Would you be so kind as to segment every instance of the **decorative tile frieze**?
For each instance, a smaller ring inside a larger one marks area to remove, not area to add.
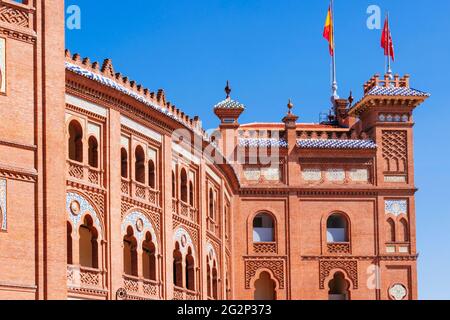
[[[407,215],[408,213],[408,201],[406,200],[386,200],[385,203],[385,213],[387,214],[391,214],[395,216],[399,216],[403,214]]]
[[[328,181],[337,182],[343,182],[345,179],[345,170],[343,169],[328,169],[326,173],[326,176]]]
[[[407,181],[407,177],[405,176],[391,176],[387,175],[384,177],[384,181],[388,183],[406,183]]]
[[[368,182],[369,180],[369,174],[368,169],[351,169],[349,172],[350,179],[355,182]]]
[[[271,181],[279,181],[281,177],[280,176],[280,170],[279,168],[275,168],[269,167],[271,168],[262,168],[261,171],[262,174],[266,180]]]
[[[259,181],[261,177],[261,171],[257,168],[248,168],[244,170],[244,175],[246,180],[249,181]]]
[[[322,173],[321,169],[312,168],[302,169],[302,174],[303,180],[308,181],[320,181],[322,178]]]

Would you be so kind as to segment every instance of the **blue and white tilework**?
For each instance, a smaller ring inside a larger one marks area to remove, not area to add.
[[[174,232],[173,237],[174,243],[178,242],[180,246],[180,250],[183,255],[187,254],[188,252],[189,246],[192,250],[192,254],[195,258],[195,248],[193,244],[193,242],[189,234],[184,228],[180,227]]]
[[[386,200],[385,203],[385,213],[387,214],[391,214],[395,216],[399,216],[403,214],[408,214],[408,201],[406,200]]]
[[[147,217],[147,216],[142,213],[138,211],[133,211],[127,215],[124,219],[122,223],[121,229],[123,235],[125,235],[129,226],[133,227],[134,235],[136,237],[138,244],[139,249],[142,247],[142,243],[145,239],[146,232],[150,232],[152,239],[153,245],[154,243],[156,250],[158,247],[158,239],[154,230],[153,226],[151,222]]]
[[[98,230],[100,235],[103,235],[103,229],[102,224],[96,211],[88,201],[84,197],[77,193],[72,192],[68,192],[66,198],[66,209],[68,216],[72,223],[73,227],[73,232],[78,235],[78,230],[80,225],[83,221],[86,214],[88,214],[92,217],[94,225]],[[73,210],[76,208],[78,210]]]

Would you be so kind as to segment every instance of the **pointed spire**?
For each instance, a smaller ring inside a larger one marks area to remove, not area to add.
[[[229,99],[230,99],[230,95],[232,90],[231,89],[230,84],[229,86],[229,82],[227,79],[227,83],[225,88],[226,98]]]

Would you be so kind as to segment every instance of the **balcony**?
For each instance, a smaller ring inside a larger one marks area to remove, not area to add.
[[[122,194],[132,197],[144,202],[148,203],[157,207],[160,207],[160,191],[152,189],[144,184],[135,181],[131,181],[122,177],[121,182],[121,190]]]
[[[351,252],[351,247],[349,242],[336,242],[334,243],[328,243],[327,246],[327,250],[329,254],[350,254]]]
[[[265,254],[263,255],[272,254],[277,254],[277,246],[276,242],[258,242],[253,244],[253,249],[255,254]]]
[[[157,300],[161,299],[160,293],[161,291],[161,283],[154,281],[128,275],[123,275],[123,287],[126,291],[128,297],[136,299],[144,299]]]
[[[220,236],[220,230],[219,226],[214,220],[209,217],[207,217],[207,230],[217,236]]]
[[[186,289],[175,286],[174,287],[174,291],[173,300],[198,300],[199,298],[199,293]]]
[[[67,265],[67,284],[69,288],[77,290],[78,289],[84,289],[88,292],[95,290],[101,291],[105,289],[105,283],[106,272],[96,269],[79,266],[71,265]]]
[[[90,167],[90,166],[71,160],[67,160],[67,173],[69,177],[78,180],[86,182],[93,185],[102,186],[103,176],[103,171],[99,169]]]
[[[198,210],[183,201],[175,199],[172,199],[172,210],[173,214],[177,215],[194,223],[198,224]]]

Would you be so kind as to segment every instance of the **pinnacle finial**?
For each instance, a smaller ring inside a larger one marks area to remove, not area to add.
[[[288,107],[288,114],[292,114],[292,110],[294,106],[294,105],[291,100],[292,99],[289,99],[287,107]]]
[[[227,79],[227,84],[225,88],[226,98],[230,98],[231,90],[232,92],[230,85],[229,86],[229,82]]]
[[[352,106],[354,99],[354,98],[351,90],[348,98],[349,105]]]

